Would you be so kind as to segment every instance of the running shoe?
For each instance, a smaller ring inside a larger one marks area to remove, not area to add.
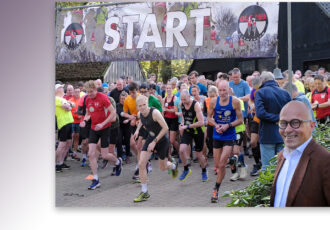
[[[180,177],[179,178],[180,181],[184,182],[191,173],[191,169],[187,170],[184,170]]]
[[[239,178],[240,180],[244,180],[247,176],[247,164],[245,167],[241,167],[240,175]]]
[[[202,180],[200,181],[204,182],[207,182],[208,180],[208,175],[207,171],[203,172],[202,173]]]
[[[92,183],[89,187],[88,189],[90,190],[94,190],[102,185],[100,184],[99,180],[97,180],[93,179],[92,182]]]
[[[176,168],[175,166],[175,169],[170,170],[172,171],[172,178],[175,179],[178,175],[178,163],[173,157],[172,159],[172,163],[175,164]]]
[[[111,176],[115,176],[116,174],[116,167],[113,167],[113,169],[111,175]]]
[[[56,173],[63,172],[62,169],[61,165],[56,165]]]
[[[214,188],[213,191],[211,199],[211,203],[218,203],[218,192],[216,188]]]
[[[116,176],[119,176],[121,174],[122,168],[122,158],[119,157],[118,160],[121,162],[119,164],[115,166],[116,170]]]
[[[87,166],[86,165],[86,160],[87,159],[83,158],[81,163],[81,167]]]
[[[151,195],[147,192],[145,193],[141,192],[134,200],[134,202],[139,202],[146,201],[150,196]]]
[[[253,169],[250,173],[251,176],[257,176],[258,175],[260,170],[260,166],[256,164],[255,163]]]
[[[232,169],[236,166],[238,165],[238,163],[241,163],[239,162],[237,163],[238,159],[239,158],[235,155],[232,157],[231,157],[229,162],[230,166]]]
[[[139,178],[139,174],[134,174],[132,178],[134,180],[140,179]]]
[[[232,177],[230,179],[231,181],[235,181],[239,179],[239,175],[236,171],[236,173],[234,173]]]
[[[71,156],[72,160],[75,160],[80,161],[80,157],[75,153],[74,152]]]
[[[108,164],[108,160],[103,160],[102,163],[101,169],[105,169],[106,168]]]
[[[65,170],[70,169],[70,166],[69,166],[64,163],[61,165],[62,170],[63,169],[67,169]]]

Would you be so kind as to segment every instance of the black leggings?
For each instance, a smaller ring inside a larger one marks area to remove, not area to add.
[[[117,141],[117,145],[116,143],[117,149],[117,153],[118,157],[122,157],[123,153],[123,149],[122,146],[124,143],[126,151],[126,155],[127,157],[130,153],[130,136],[131,138],[130,126],[129,124],[125,125],[126,124],[121,124],[119,128],[118,136]]]
[[[207,127],[207,137],[206,142],[209,154],[209,155],[213,155],[213,126],[212,126],[208,124]]]

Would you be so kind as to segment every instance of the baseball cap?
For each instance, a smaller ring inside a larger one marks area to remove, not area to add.
[[[55,92],[58,88],[63,87],[64,89],[64,85],[60,84],[56,84],[55,87]]]
[[[102,86],[104,88],[109,88],[107,83],[103,83]]]

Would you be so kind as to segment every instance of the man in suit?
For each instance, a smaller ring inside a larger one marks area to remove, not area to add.
[[[285,146],[284,150],[279,153],[278,158],[278,163],[275,174],[271,195],[271,206],[278,207],[311,207],[330,206],[330,152],[315,142],[312,138],[312,132],[315,126],[308,108],[305,104],[299,101],[291,101],[283,107],[280,114],[279,131],[283,139]]]

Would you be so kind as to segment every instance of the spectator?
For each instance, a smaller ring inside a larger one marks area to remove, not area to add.
[[[280,112],[279,131],[285,143],[285,147],[278,157],[278,161],[271,193],[271,206],[278,207],[311,207],[330,206],[330,172],[329,168],[330,162],[330,154],[327,150],[315,142],[312,138],[312,134],[315,124],[311,119],[307,106],[302,102],[294,101],[287,104]]]
[[[314,79],[316,89],[313,91],[311,101],[313,110],[316,110],[316,117],[320,123],[323,123],[330,122],[330,89],[327,85],[325,81],[325,77],[321,75],[316,75]]]
[[[279,114],[284,105],[292,100],[288,92],[278,87],[278,86],[274,79],[274,75],[270,72],[263,72],[261,75],[262,85],[255,95],[255,108],[257,117],[260,119],[259,142],[260,142],[261,157],[262,167],[263,168],[269,164],[268,162],[272,157],[283,149],[283,141],[279,133],[277,124],[276,124],[279,120]]]
[[[308,99],[304,93],[298,92],[296,85],[292,84],[291,83],[292,91],[292,100],[295,100],[303,102],[308,107],[311,114],[312,119],[315,123],[316,121],[310,101]],[[288,91],[289,89],[290,84],[288,81],[283,87],[284,90]],[[317,128],[317,123],[316,126]]]

